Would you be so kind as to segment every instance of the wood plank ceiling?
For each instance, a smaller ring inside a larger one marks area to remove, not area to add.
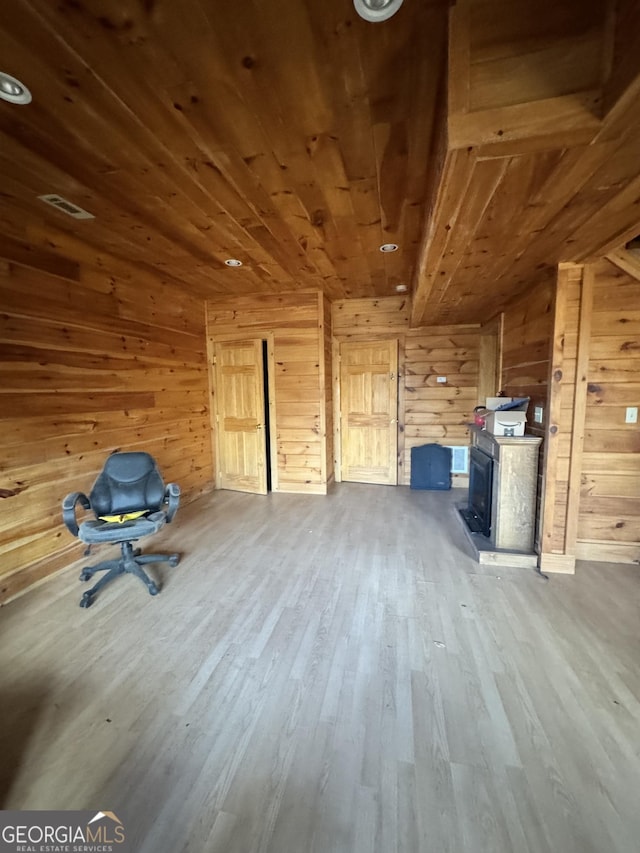
[[[34,97],[27,107],[0,102],[0,257],[17,263],[55,267],[85,258],[120,257],[197,296],[320,288],[332,299],[392,295],[402,282],[413,291],[414,322],[475,322],[489,317],[551,262],[579,259],[640,232],[637,155],[640,132],[636,93],[637,65],[627,32],[633,31],[635,3],[534,0],[459,0],[449,12],[449,0],[408,0],[390,21],[373,25],[358,18],[350,0],[247,0],[234,4],[217,0],[15,0],[0,19],[0,69],[26,82]],[[57,193],[95,214],[95,219],[77,222],[36,199],[44,193]],[[380,244],[398,242],[400,251],[382,255]],[[239,258],[244,266],[234,270],[223,265],[226,258]]]

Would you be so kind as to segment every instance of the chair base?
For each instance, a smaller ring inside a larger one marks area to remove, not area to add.
[[[96,565],[83,568],[79,579],[84,582],[92,578],[95,573],[103,571],[107,573],[89,590],[84,593],[79,605],[84,608],[90,607],[99,590],[116,577],[126,573],[134,575],[140,579],[147,587],[150,595],[157,595],[160,588],[146,573],[141,567],[146,564],[157,562],[167,562],[173,567],[178,565],[181,557],[177,554],[148,554],[142,555],[140,549],[133,549],[132,542],[121,542],[122,554],[120,558],[104,561]]]

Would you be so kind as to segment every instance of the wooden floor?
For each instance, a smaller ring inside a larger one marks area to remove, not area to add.
[[[155,540],[185,554],[179,568],[158,567],[166,585],[156,599],[134,578],[119,578],[86,612],[77,606],[83,587],[72,568],[0,610],[0,655],[4,808],[115,810],[140,853],[424,853],[629,853],[640,850],[640,685],[638,627],[640,568],[581,563],[576,576],[554,576],[547,582],[533,570],[481,567],[472,560],[452,506],[459,493],[413,492],[406,488],[342,484],[326,498],[217,492],[179,510],[175,523]]]

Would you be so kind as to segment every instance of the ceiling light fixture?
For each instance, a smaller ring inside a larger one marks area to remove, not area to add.
[[[394,252],[398,250],[398,245],[393,243],[387,243],[379,246],[379,251],[386,253]]]
[[[229,266],[230,267],[238,267],[242,266],[242,261],[241,261],[237,259],[231,258],[224,261],[225,265]]]
[[[405,284],[397,284],[395,288],[397,293],[403,293],[407,291],[407,285]]]
[[[402,4],[403,0],[353,0],[355,9],[359,16],[368,21],[373,22],[380,22],[388,19],[398,11]]]
[[[0,71],[0,98],[14,104],[24,105],[28,104],[33,100],[30,91],[21,81],[6,73]]]

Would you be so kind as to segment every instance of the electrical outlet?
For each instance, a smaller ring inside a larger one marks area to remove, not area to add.
[[[445,384],[447,381],[447,377],[445,376],[438,376],[437,379],[437,383],[440,384]]]
[[[627,407],[626,412],[625,423],[629,424],[633,424],[637,423],[638,413],[638,407]]]
[[[534,406],[534,422],[539,423],[543,422],[543,406]]]

